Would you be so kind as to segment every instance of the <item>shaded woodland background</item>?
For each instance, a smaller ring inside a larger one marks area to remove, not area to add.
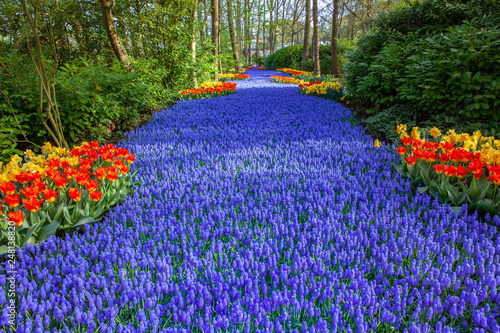
[[[334,75],[347,82],[352,99],[359,99],[368,109],[368,127],[390,126],[397,121],[458,122],[466,127],[481,124],[494,133],[500,118],[499,111],[499,4],[494,0],[451,1],[331,0],[178,0],[170,1],[0,0],[0,159],[6,161],[12,154],[28,147],[35,149],[47,140],[61,146],[69,146],[86,139],[109,140],[149,119],[152,113],[176,102],[182,89],[194,87],[200,82],[217,79],[217,73],[239,70],[251,64],[264,65],[269,68],[288,67]],[[385,137],[390,137],[392,129],[388,128]]]

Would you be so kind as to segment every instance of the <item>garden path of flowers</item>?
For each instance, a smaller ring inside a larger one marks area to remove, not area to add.
[[[65,240],[53,237],[39,246],[28,246],[19,252],[17,284],[18,305],[17,332],[390,332],[499,332],[497,291],[500,284],[499,243],[496,226],[481,222],[463,212],[456,214],[449,206],[439,204],[427,194],[411,194],[408,181],[396,174],[391,165],[399,156],[388,148],[375,148],[373,140],[354,122],[350,110],[330,100],[298,94],[297,87],[269,82],[275,72],[251,70],[250,80],[238,82],[236,94],[210,99],[183,101],[153,117],[152,121],[131,133],[122,144],[136,154],[137,160],[132,169],[140,168],[138,179],[143,182],[126,201],[112,210],[103,221],[88,228],[83,235],[67,236]],[[8,319],[4,307],[0,325]],[[5,304],[6,296],[0,292],[0,304]],[[0,276],[0,285],[6,285],[5,277]]]

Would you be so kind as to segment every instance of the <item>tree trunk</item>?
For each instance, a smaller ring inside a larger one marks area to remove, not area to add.
[[[282,37],[281,44],[281,48],[284,48],[284,41],[285,29],[284,25],[285,7],[285,0],[283,0],[282,3],[282,10],[281,27]]]
[[[31,53],[31,46],[28,48],[31,59],[34,65],[39,78],[39,104],[37,109],[37,113],[45,128],[58,147],[70,148],[64,136],[63,127],[56,99],[55,80],[55,72],[52,73],[50,80],[45,63],[42,47],[40,39],[38,26],[39,14],[39,6],[38,1],[32,2],[33,8],[33,17],[25,1],[21,0],[22,7],[28,21],[32,30],[35,47],[36,57]],[[47,102],[44,111],[44,100]],[[43,113],[45,110],[45,116]]]
[[[191,44],[191,53],[192,55],[193,67],[196,63],[196,23],[197,14],[198,0],[194,0],[193,8],[191,12],[192,26],[191,39],[192,37]],[[196,72],[193,68],[192,76],[193,74],[193,83],[196,88],[197,86],[197,81]]]
[[[259,40],[260,36],[261,18],[261,13],[260,0],[258,0],[257,12],[258,18],[258,23],[256,37],[256,62],[258,66],[259,64]]]
[[[320,67],[319,52],[319,37],[318,16],[318,9],[317,0],[313,0],[313,34],[314,44],[313,51],[314,71],[314,75],[316,76],[321,75]]]
[[[262,49],[264,60],[265,62],[266,55],[265,50],[265,46],[266,40],[265,42],[266,37],[265,22],[265,16],[264,18],[263,27],[262,32],[263,30],[263,38]]]
[[[340,73],[339,68],[337,49],[337,43],[338,27],[337,23],[339,10],[339,0],[334,0],[334,8],[332,18],[332,25],[331,48],[332,71],[332,74],[336,77],[338,77]]]
[[[310,0],[306,0],[306,11],[305,26],[304,37],[304,41],[303,45],[304,45],[302,61],[302,65],[301,69],[305,71],[306,62],[309,55],[309,45],[310,29],[311,13],[310,9],[311,5]]]
[[[119,39],[115,26],[114,21],[114,17],[111,11],[114,5],[114,0],[99,0],[103,21],[104,26],[110,43],[115,55],[119,60],[125,64],[126,68],[129,73],[133,71],[130,60],[129,59],[122,44]]]
[[[238,47],[235,33],[233,17],[232,2],[232,0],[227,0],[228,18],[229,31],[230,33],[231,44],[233,52],[233,57],[237,64],[237,71],[241,73],[241,66],[239,56]]]
[[[215,59],[215,66],[214,81],[218,82],[218,59],[217,61],[218,53],[218,47],[219,37],[218,39],[219,31],[219,15],[218,10],[219,12],[218,0],[211,0],[211,4],[212,24],[212,39],[214,46],[213,52]]]
[[[242,52],[242,19],[241,0],[236,0],[236,27],[236,31],[238,46],[238,51],[241,58]]]

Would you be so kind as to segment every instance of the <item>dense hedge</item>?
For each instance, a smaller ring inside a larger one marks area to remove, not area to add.
[[[267,57],[265,61],[265,65],[266,69],[286,68],[301,69],[303,50],[303,45],[293,45],[278,50]],[[322,73],[331,73],[331,45],[320,45],[319,58],[320,56],[320,67]],[[346,62],[346,55],[353,47],[350,41],[341,40],[338,44],[339,65],[342,71],[343,66]],[[312,58],[312,47],[309,53],[309,58],[307,59],[306,66],[304,70],[309,71],[314,71],[314,66]]]
[[[81,59],[64,64],[56,72],[57,81],[54,88],[56,92],[58,106],[66,139],[71,144],[87,139],[105,141],[114,133],[126,132],[138,124],[151,112],[172,103],[178,96],[181,89],[192,84],[191,73],[186,71],[186,77],[180,76],[174,85],[169,85],[170,77],[169,72],[155,61],[147,60],[134,61],[134,72],[127,74],[122,64],[115,60],[109,64],[105,59],[92,62]],[[24,140],[24,135],[32,142],[41,145],[50,139],[36,112],[39,102],[38,87],[39,79],[30,60],[25,56],[11,56],[3,58],[3,70],[0,74],[0,161],[6,162],[12,154],[21,154],[20,150],[28,146],[18,144]],[[200,81],[208,78],[207,73],[199,71],[197,76]]]
[[[494,0],[464,1],[428,0],[421,2],[417,2],[408,7],[400,8],[379,16],[373,21],[373,29],[359,40],[357,49],[351,53],[347,67],[347,81],[350,92],[377,105],[386,107],[402,104],[406,105],[415,113],[442,114],[454,117],[492,119],[496,121],[500,120],[500,38],[500,5]]]

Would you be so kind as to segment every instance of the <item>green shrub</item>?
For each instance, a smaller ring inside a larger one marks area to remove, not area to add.
[[[268,56],[265,61],[265,65],[266,69],[270,69],[274,70],[278,68],[296,68],[300,67],[303,50],[303,47],[300,45],[295,45],[280,49]]]
[[[378,16],[373,23],[374,28],[359,40],[357,49],[349,54],[349,62],[346,66],[346,83],[350,93],[379,107],[379,110],[396,105],[405,105],[407,119],[418,117],[424,121],[434,114],[449,117],[454,121],[460,123],[476,119],[486,123],[485,128],[495,125],[491,122],[500,120],[500,39],[500,5],[492,0],[462,1],[427,0],[413,3],[408,7],[400,8]]]
[[[153,63],[135,63],[136,72],[127,74],[120,62],[116,61],[109,65],[103,61],[93,63],[83,60],[66,63],[57,70],[55,88],[58,106],[65,135],[69,143],[73,144],[87,138],[103,141],[108,139],[112,133],[127,131],[139,123],[141,112],[161,106],[162,101],[173,99],[174,94],[166,90],[161,83],[161,71],[152,70]],[[30,141],[40,145],[50,139],[37,114],[38,101],[38,77],[28,58],[12,56],[3,59],[5,72],[0,75],[0,83],[3,93],[0,97],[1,126],[0,135],[0,154],[3,161],[7,160],[10,155],[17,152],[15,142],[25,139],[20,130],[23,129],[26,136]]]
[[[295,45],[287,47],[278,50],[266,58],[265,65],[266,69],[288,68],[295,69],[301,69],[303,50],[303,45]],[[331,45],[320,45],[319,55],[321,72],[324,73],[331,73]],[[341,40],[338,43],[338,49],[339,67],[342,69],[347,60],[346,56],[347,52],[353,49],[353,45],[351,41]],[[309,52],[309,56],[306,62],[305,71],[314,71],[314,66],[312,58],[312,47]]]
[[[405,76],[397,80],[398,85],[396,89],[400,98],[417,109],[427,110],[431,113],[441,113],[472,118],[491,118],[496,121],[500,120],[500,65],[500,26],[495,27],[479,28],[467,23],[462,25],[448,28],[446,33],[432,36],[424,40],[419,40],[412,55],[408,57],[408,62],[405,66]]]

